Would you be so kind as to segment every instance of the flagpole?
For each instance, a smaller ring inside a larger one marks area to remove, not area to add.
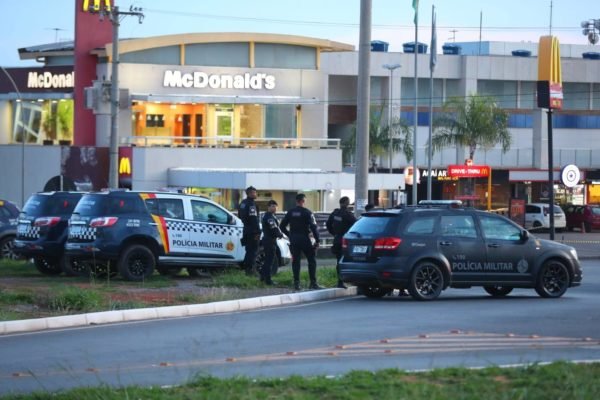
[[[413,170],[412,201],[412,205],[417,205],[418,176],[419,177],[417,166],[417,140],[418,118],[418,45],[418,12],[419,4],[418,0],[413,0],[413,6],[415,10],[415,15],[414,19],[415,27],[414,60],[414,85],[415,89],[414,114],[413,149]]]
[[[435,67],[437,55],[436,56],[437,48],[436,25],[435,6],[432,4],[432,34],[430,50],[430,88],[429,111],[429,121],[428,144],[428,165],[427,188],[427,199],[432,200],[432,157],[433,153],[432,146],[432,135],[433,113],[433,97],[434,93],[433,84],[433,74]]]

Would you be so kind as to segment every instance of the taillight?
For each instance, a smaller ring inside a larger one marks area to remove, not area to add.
[[[61,219],[60,217],[39,217],[41,218],[37,218],[34,222],[34,226],[39,227],[51,227],[59,223]]]
[[[342,238],[342,247],[343,249],[347,249],[348,245],[348,242],[346,238]]]
[[[109,227],[113,225],[118,221],[118,217],[99,217],[101,218],[96,218],[90,221],[90,227]]]
[[[402,240],[401,238],[393,237],[383,237],[385,238],[380,238],[375,240],[374,245],[374,249],[377,250],[395,250],[401,244]]]

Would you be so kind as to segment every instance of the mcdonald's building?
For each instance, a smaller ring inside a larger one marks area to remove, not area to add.
[[[354,45],[325,39],[282,34],[221,32],[178,34],[139,38],[125,38],[118,43],[119,69],[119,108],[118,112],[119,174],[121,185],[142,190],[169,189],[205,195],[233,209],[249,184],[259,188],[259,202],[275,198],[284,210],[290,207],[298,190],[306,193],[310,209],[327,211],[333,209],[343,194],[354,198],[354,151],[351,146],[356,118],[358,54]],[[461,164],[469,157],[467,148],[446,148],[433,154],[431,175],[427,170],[430,88],[433,84],[433,117],[446,100],[475,93],[493,97],[509,114],[509,129],[512,136],[512,147],[504,153],[499,146],[476,149],[474,165],[489,165],[492,171],[492,190],[490,194],[487,181],[476,182],[473,194],[476,206],[485,206],[490,195],[493,208],[507,207],[512,197],[536,201],[544,199],[543,175],[548,176],[546,109],[538,107],[536,95],[540,69],[555,75],[557,66],[540,67],[538,43],[470,42],[451,44],[460,50],[438,55],[433,81],[429,79],[429,54],[419,54],[417,109],[415,114],[414,71],[404,67],[389,71],[384,64],[413,65],[415,55],[409,48],[392,51],[372,46],[370,87],[371,115],[385,125],[390,106],[392,118],[402,118],[409,127],[417,123],[416,157],[421,179],[406,185],[403,172],[412,162],[400,151],[373,151],[369,160],[369,201],[384,207],[401,203],[417,189],[419,199],[426,198],[426,179],[430,174],[434,199],[456,198],[464,182],[448,177],[447,166]],[[19,201],[22,196],[41,189],[50,178],[61,174],[96,190],[106,186],[108,150],[111,127],[110,95],[113,48],[110,20],[93,13],[111,7],[110,1],[76,0],[74,41],[31,45],[16,50],[22,60],[38,60],[39,67],[10,68],[8,72],[17,77],[18,94],[6,77],[0,74],[0,168],[25,177],[24,192],[19,180],[0,183],[0,197]],[[561,79],[548,88],[555,93],[559,82],[561,107],[554,109],[554,165],[557,173],[563,165],[576,164],[583,172],[583,179],[575,189],[565,190],[557,180],[557,200],[564,202],[600,202],[600,61],[588,58],[589,46],[556,43]],[[88,162],[92,152],[103,172],[99,177],[87,177],[69,170],[73,156]]]

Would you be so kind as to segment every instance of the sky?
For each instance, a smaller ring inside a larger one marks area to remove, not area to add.
[[[123,10],[131,6],[142,7],[145,17],[141,25],[135,17],[125,17],[121,23],[120,37],[126,38],[197,32],[256,32],[300,35],[352,44],[358,49],[359,37],[360,0],[237,0],[217,1],[195,0],[116,0],[116,5]],[[419,41],[429,43],[431,36],[431,20],[432,4],[436,6],[437,20],[438,53],[445,42],[478,41],[480,34],[480,16],[482,23],[481,40],[488,41],[538,42],[540,36],[549,34],[552,24],[552,34],[558,37],[560,43],[588,44],[587,39],[581,32],[580,23],[585,20],[600,18],[599,0],[419,0]],[[0,0],[0,4],[6,11],[0,27],[0,65],[6,67],[32,65],[36,62],[19,60],[17,48],[73,39],[75,0]],[[389,43],[389,51],[402,51],[402,44],[414,40],[415,32],[412,0],[372,0],[372,40],[382,40]],[[599,45],[590,45],[590,51],[600,51]]]

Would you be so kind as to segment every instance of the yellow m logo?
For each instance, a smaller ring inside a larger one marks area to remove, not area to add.
[[[561,64],[559,43],[557,38],[553,36],[544,36],[540,38],[538,50],[538,80],[548,81],[553,83],[562,84]]]
[[[128,157],[122,157],[119,163],[119,171],[118,169],[119,174],[122,174],[131,175],[131,165],[130,158]]]
[[[106,11],[110,11],[111,9],[111,1],[109,0],[83,0],[83,11],[86,12],[98,12],[103,7]]]

